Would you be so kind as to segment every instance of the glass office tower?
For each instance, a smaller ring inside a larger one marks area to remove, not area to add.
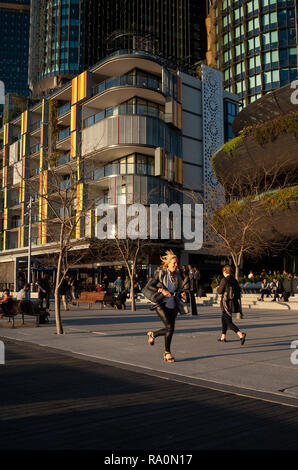
[[[254,101],[266,93],[272,90],[287,84],[297,78],[297,0],[211,0],[207,25],[209,43],[207,56],[208,64],[215,66],[223,72],[224,88],[239,95],[244,106]]]
[[[5,93],[9,93],[11,97],[14,93],[26,97],[29,93],[29,88],[27,83],[28,71],[28,52],[29,36],[30,0],[7,0],[0,3],[0,80],[4,83],[5,89]],[[0,103],[0,128],[4,120],[4,105]]]
[[[206,6],[205,1],[201,2],[194,0],[85,0],[85,59],[88,66],[94,65],[94,58],[101,59],[115,50],[126,49],[142,49],[168,59],[169,64],[172,60],[174,66],[178,65],[180,69],[187,68],[204,57],[206,49],[206,31],[205,26]]]
[[[147,51],[165,59],[172,67],[187,71],[197,62],[205,57],[206,47],[206,32],[205,28],[206,4],[193,0],[31,0],[31,16],[29,74],[29,85],[36,95],[40,95],[66,83],[72,76],[94,65],[114,51],[126,49]]]
[[[1,33],[0,38],[0,80],[4,82],[6,93],[16,93],[22,95],[28,95],[29,91],[27,82],[28,68],[28,53],[29,31],[30,7],[30,0],[7,0],[4,2],[0,2],[0,29]]]
[[[83,53],[82,46],[83,42],[84,20],[83,12],[84,0],[31,0],[30,50],[29,55],[29,85],[34,94],[39,95],[54,89],[58,86],[62,85],[84,68]]]

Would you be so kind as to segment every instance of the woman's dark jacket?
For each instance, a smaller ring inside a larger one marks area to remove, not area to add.
[[[157,292],[160,288],[168,290],[169,277],[170,275],[167,270],[157,270],[152,278],[151,278],[143,289],[142,292],[146,298],[147,298],[154,304],[154,308],[161,304],[166,297],[161,293]],[[175,298],[180,299],[181,293],[183,291],[185,291],[189,288],[188,284],[184,284],[182,288],[182,282],[179,273],[175,273]]]
[[[238,282],[232,274],[228,276],[223,278],[220,283],[217,289],[217,293],[221,295],[221,300],[220,304],[223,312],[230,313],[235,313],[240,311],[240,307],[241,289]],[[233,299],[229,298],[230,291],[233,293]]]

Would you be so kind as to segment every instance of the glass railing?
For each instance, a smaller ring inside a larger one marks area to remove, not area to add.
[[[58,134],[57,141],[60,141],[70,136],[70,128],[67,128],[65,129]]]
[[[57,162],[57,166],[63,165],[69,162],[70,160],[70,153],[66,153],[68,154],[62,156]]]
[[[60,189],[60,190],[69,189],[72,187],[72,184],[70,180],[63,180],[65,181],[61,181],[59,185]]]
[[[143,163],[128,163],[124,164],[118,163],[113,163],[113,164],[94,170],[92,179],[95,181],[100,179],[114,175],[123,174],[137,174],[142,175],[149,176],[153,175],[153,164]]]
[[[36,122],[32,124],[31,123],[31,128],[30,132],[33,132],[41,127],[41,121],[38,121]]]
[[[70,103],[66,103],[66,104],[58,108],[58,116],[60,116],[64,114],[69,111],[71,106]]]
[[[95,114],[84,120],[83,127],[86,128],[108,117],[120,115],[139,115],[155,117],[164,120],[165,118],[165,113],[161,110],[156,107],[148,105],[141,105],[135,104],[137,105],[127,104],[126,103],[108,108]]]
[[[33,168],[35,169],[31,169],[29,173],[30,175],[30,177],[37,176],[40,174],[40,168]]]
[[[157,91],[161,91],[162,86],[160,80],[140,75],[132,75],[128,74],[130,75],[125,75],[120,77],[116,77],[110,78],[101,83],[93,88],[93,96],[99,94],[108,89],[119,86],[135,86]]]
[[[20,198],[16,198],[14,199],[10,199],[10,204],[11,208],[13,206],[19,205],[20,204],[19,199]]]
[[[11,226],[12,229],[15,228],[21,227],[22,225],[22,220],[20,219],[12,219]]]
[[[37,144],[31,147],[30,148],[30,155],[35,153],[39,152],[40,148],[40,144]]]

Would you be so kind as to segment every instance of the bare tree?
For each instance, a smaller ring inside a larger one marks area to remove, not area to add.
[[[285,161],[283,164],[272,165],[270,169],[264,167],[261,171],[251,172],[244,175],[229,175],[228,185],[225,180],[221,180],[225,190],[224,199],[222,199],[222,191],[208,188],[205,192],[207,201],[198,192],[188,191],[188,196],[196,203],[204,204],[205,236],[208,240],[214,253],[231,257],[235,268],[235,276],[238,280],[241,263],[244,257],[260,258],[264,254],[286,252],[292,243],[282,229],[278,231],[274,222],[279,208],[274,204],[269,203],[276,192],[285,190],[295,182],[295,176],[287,170],[287,165]]]
[[[126,268],[130,281],[131,312],[136,310],[135,297],[135,278],[138,261],[139,256],[148,244],[148,240],[138,238],[134,240],[128,238],[120,239],[116,234],[113,239],[97,240],[92,243],[91,249],[95,256],[103,261],[108,261],[112,262],[117,261],[122,262]]]

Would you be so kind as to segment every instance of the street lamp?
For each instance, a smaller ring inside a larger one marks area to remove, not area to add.
[[[28,232],[28,270],[27,283],[28,283],[30,287],[29,294],[29,298],[30,300],[31,286],[31,249],[32,229],[32,205],[33,199],[31,195],[29,201],[27,205],[28,212],[25,214],[28,214],[29,218],[29,222],[28,227],[29,225]]]

